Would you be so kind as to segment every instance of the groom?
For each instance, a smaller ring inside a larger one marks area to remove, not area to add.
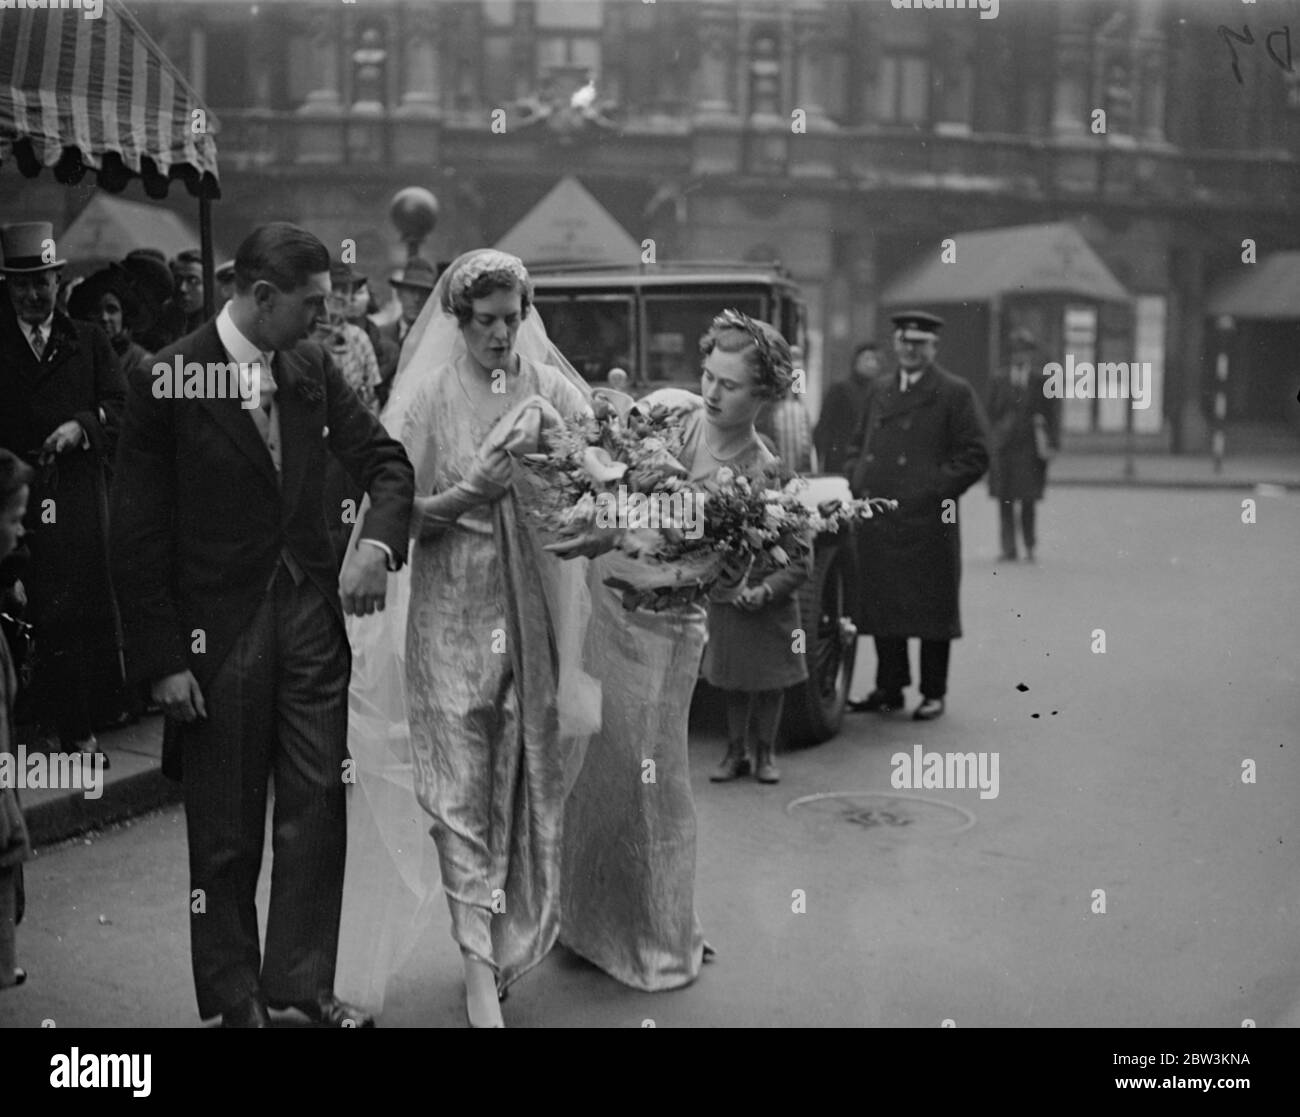
[[[216,318],[157,354],[153,368],[130,383],[111,520],[113,570],[133,677],[152,682],[154,699],[165,711],[164,770],[183,779],[189,849],[192,962],[201,1018],[220,1016],[225,1027],[267,1027],[269,1007],[299,1009],[317,1026],[373,1026],[372,1017],[338,1000],[333,991],[346,844],[345,761],[350,654],[342,615],[383,609],[388,574],[405,560],[414,483],[412,468],[400,444],[387,436],[310,335],[330,292],[330,254],[313,234],[285,222],[256,227],[240,247],[235,261],[235,295]],[[339,574],[322,510],[322,483],[332,453],[370,496],[369,512]],[[270,780],[274,783],[273,865],[265,950],[261,955],[255,902]]]

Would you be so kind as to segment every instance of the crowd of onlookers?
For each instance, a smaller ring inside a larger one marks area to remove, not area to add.
[[[207,321],[203,261],[198,250],[183,251],[169,260],[162,251],[143,247],[82,277],[69,276],[76,268],[48,251],[53,232],[49,223],[31,222],[0,228],[0,444],[33,470],[22,539],[0,564],[0,617],[19,679],[17,719],[32,747],[48,742],[43,730],[56,732],[61,751],[99,752],[96,733],[135,720],[146,710],[147,698],[124,684],[121,626],[108,573],[107,520],[115,447],[129,379],[149,375],[156,355]],[[401,309],[379,307],[367,277],[345,262],[332,267],[328,314],[316,334],[352,387],[376,414],[383,406],[397,366],[401,342],[433,288],[437,271],[420,259],[387,277]],[[346,500],[361,500],[354,484],[337,466],[326,489],[341,556],[350,530],[339,510]],[[235,265],[229,261],[215,270],[214,311],[219,312],[234,291]]]

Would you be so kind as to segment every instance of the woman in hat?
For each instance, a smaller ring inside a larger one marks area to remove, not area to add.
[[[174,279],[163,252],[155,249],[141,248],[128,253],[120,265],[130,278],[141,309],[141,323],[134,333],[134,338],[147,352],[155,353],[165,348],[179,337],[164,320],[165,311],[174,295]]]
[[[144,304],[129,273],[119,265],[114,264],[91,275],[74,289],[68,301],[69,314],[74,318],[100,326],[107,336],[124,374],[129,379],[136,374],[147,374],[153,355],[133,338],[146,324]]]

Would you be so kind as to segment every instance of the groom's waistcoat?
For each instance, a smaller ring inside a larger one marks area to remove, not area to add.
[[[372,495],[363,535],[386,543],[399,560],[405,560],[414,474],[402,448],[366,410],[319,345],[309,341],[277,354],[275,364],[282,470],[279,476],[252,415],[239,398],[172,398],[156,386],[159,376],[172,377],[176,358],[204,366],[229,362],[213,321],[156,355],[154,365],[132,379],[119,451],[111,523],[113,568],[126,638],[129,674],[148,682],[190,668],[202,688],[214,677],[241,630],[249,624],[285,551],[332,605],[342,631],[336,560],[327,529],[322,493],[329,454],[333,454]]]

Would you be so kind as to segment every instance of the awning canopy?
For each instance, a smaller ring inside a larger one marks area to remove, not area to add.
[[[1129,302],[1131,296],[1074,226],[1065,222],[955,233],[955,259],[944,263],[937,244],[926,260],[907,271],[883,291],[880,302],[885,306],[899,307],[911,304],[989,302],[995,298],[1020,295],[1065,295],[1110,302]]]
[[[178,71],[118,0],[105,0],[101,18],[88,20],[81,8],[0,9],[0,165],[12,158],[24,175],[34,177],[49,166],[60,183],[78,183],[88,169],[96,171],[100,188],[119,193],[132,177],[140,177],[150,198],[166,197],[171,179],[181,179],[195,197],[220,197],[215,141],[216,121]]]
[[[1245,319],[1280,320],[1300,320],[1300,252],[1273,252],[1254,265],[1246,266],[1216,283],[1207,297],[1206,313],[1215,316],[1227,315]]]
[[[101,264],[121,259],[130,251],[137,248],[157,248],[170,259],[187,249],[200,247],[200,232],[175,214],[160,206],[133,202],[98,192],[57,240],[59,252],[75,266]]]
[[[587,189],[574,176],[565,176],[514,226],[497,242],[496,248],[520,257],[528,266],[566,261],[636,264],[641,259],[641,246]]]

